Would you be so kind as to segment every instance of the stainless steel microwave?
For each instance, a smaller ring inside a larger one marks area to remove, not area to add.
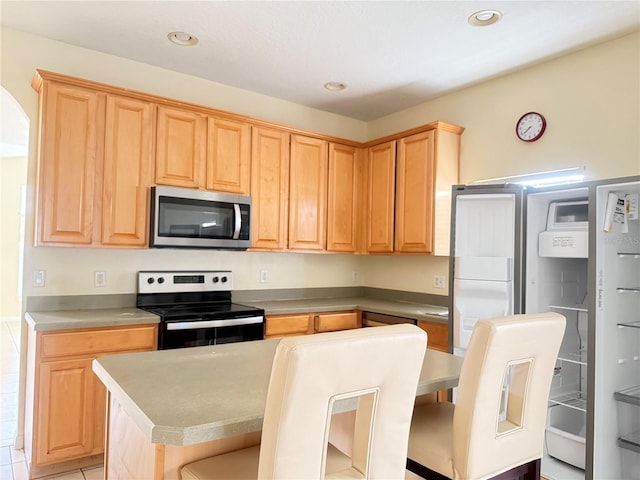
[[[238,195],[164,186],[151,187],[150,217],[150,247],[201,248],[244,250],[251,246],[250,228],[251,214],[251,197]]]

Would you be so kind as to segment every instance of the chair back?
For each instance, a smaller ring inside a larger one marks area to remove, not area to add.
[[[475,325],[462,367],[453,421],[453,462],[455,478],[488,478],[518,466],[542,457],[544,433],[549,393],[556,360],[565,329],[565,317],[555,313],[518,315],[480,320]]]
[[[417,387],[425,353],[426,334],[416,326],[406,324],[283,338],[278,346],[274,359],[267,395],[260,452],[258,477],[262,479],[325,479],[325,465],[332,410],[335,403],[349,401],[357,403],[352,460],[352,467],[326,478],[360,478],[375,479],[404,478],[409,429]]]

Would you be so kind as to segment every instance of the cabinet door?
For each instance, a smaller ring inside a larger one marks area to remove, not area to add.
[[[394,226],[394,202],[395,180],[395,164],[396,142],[391,141],[369,148],[368,198],[369,210],[367,244],[367,251],[372,252],[393,252]]]
[[[265,319],[265,338],[275,338],[294,335],[303,335],[309,333],[309,314],[294,315],[268,315]]]
[[[284,249],[286,245],[288,221],[289,169],[289,133],[277,130],[254,127],[252,133],[251,165],[252,225],[252,244],[253,248],[276,249]]]
[[[398,144],[398,154],[396,171],[397,175],[396,184],[395,250],[401,252],[432,253],[433,249],[433,217],[434,187],[434,131],[428,131],[401,139]]]
[[[38,190],[37,243],[42,244],[52,243],[91,244],[94,224],[93,209],[95,198],[95,178],[99,153],[98,149],[100,133],[104,124],[104,104],[97,93],[79,88],[48,83],[44,85],[41,98],[41,120],[40,131],[41,139],[39,165],[40,173]]]
[[[427,346],[432,349],[444,352],[448,352],[448,328],[447,324],[418,320],[417,325],[427,333]]]
[[[102,228],[101,243],[109,245],[145,246],[147,242],[148,202],[149,188],[152,183],[154,124],[154,106],[147,102],[115,96],[108,96],[106,103],[105,143],[102,206]]]
[[[362,325],[358,313],[356,312],[341,312],[337,313],[332,313],[312,314],[314,330],[316,333],[334,331],[358,328]]]
[[[302,136],[294,135],[291,140],[290,190],[289,217],[289,248],[294,249],[317,250],[324,250],[326,243],[326,211],[328,160],[328,142],[321,140]]]
[[[37,398],[39,411],[37,419],[35,436],[36,442],[35,455],[38,466],[92,454],[94,446],[94,411],[95,379],[91,367],[92,358],[46,362],[40,365],[40,378]]]
[[[358,220],[358,148],[331,143],[329,147],[327,222],[327,250],[341,252],[355,252],[357,244]]]
[[[251,145],[250,126],[246,123],[229,120],[218,119],[213,117],[208,117],[206,185],[207,189],[244,195],[249,195],[250,189],[250,151]]]
[[[160,184],[191,188],[199,188],[204,185],[205,175],[206,135],[206,122],[204,117],[197,112],[160,106],[157,113],[156,172],[156,183]]]

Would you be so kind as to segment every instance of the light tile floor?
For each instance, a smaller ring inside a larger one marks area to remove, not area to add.
[[[6,318],[0,318],[0,480],[28,480],[28,475],[24,452],[13,448],[17,425],[20,329],[20,323],[18,319]],[[104,470],[102,466],[82,469],[43,478],[61,480],[102,480],[104,476]]]

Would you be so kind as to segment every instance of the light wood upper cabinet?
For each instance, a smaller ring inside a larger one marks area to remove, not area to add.
[[[99,170],[100,142],[104,124],[104,99],[95,92],[76,87],[47,83],[40,90],[40,143],[37,228],[36,242],[40,244],[59,243],[88,245],[92,243],[93,234],[96,175]]]
[[[206,132],[206,119],[202,114],[188,110],[159,106],[157,114],[156,171],[156,183],[159,184],[190,188],[199,188],[205,184]]]
[[[147,242],[148,228],[148,192],[153,180],[154,106],[148,102],[116,96],[108,96],[106,104],[106,117],[105,140],[104,171],[102,199],[102,244],[109,245],[145,246]]]
[[[208,117],[207,146],[206,189],[245,195],[250,195],[251,132],[249,123]]]
[[[396,141],[391,141],[369,148],[368,155],[368,208],[367,251],[376,253],[393,252],[394,226],[395,165]]]
[[[328,166],[328,142],[319,139],[297,135],[292,135],[291,141],[289,212],[289,249],[318,250],[324,250],[326,243],[326,209]]]
[[[459,182],[459,165],[460,135],[462,131],[459,127],[443,124],[442,127],[411,135],[399,140],[396,186],[396,225],[395,250],[404,253],[422,253],[447,256],[449,251],[451,208],[451,187]]]
[[[360,221],[361,205],[359,198],[362,162],[360,156],[361,149],[334,143],[329,143],[328,185],[327,216],[327,250],[338,252],[356,252],[358,245],[358,238]]]
[[[397,148],[395,211],[395,250],[401,252],[433,253],[433,214],[435,173],[434,168],[434,140],[435,132],[431,130],[413,135],[399,140]]]
[[[293,250],[356,253],[395,253],[448,255],[449,247],[451,186],[457,183],[461,127],[437,121],[365,143],[314,133],[188,103],[54,73],[38,70],[31,84],[39,93],[40,135],[36,216],[36,244],[133,247],[140,248],[148,245],[148,187],[153,184],[219,191],[252,196],[252,248],[259,250]]]
[[[287,247],[288,223],[289,181],[289,165],[290,155],[289,146],[290,134],[280,130],[254,127],[252,131],[251,166],[252,224],[252,247],[259,249],[270,249],[281,250]]]
[[[415,253],[437,255],[449,255],[449,243],[451,187],[458,182],[460,136],[462,128],[437,121],[434,127],[400,138],[396,141],[390,141],[369,148],[368,190],[369,202],[368,237],[367,250],[372,253]]]
[[[36,244],[42,245],[59,244],[72,244],[90,246],[116,246],[143,247],[147,244],[148,188],[152,183],[154,116],[155,107],[151,103],[50,82],[44,82],[39,86],[41,115],[40,134],[38,201]]]
[[[203,189],[246,195],[250,194],[251,131],[249,123],[206,116],[196,111],[159,106],[157,123],[156,184]]]

